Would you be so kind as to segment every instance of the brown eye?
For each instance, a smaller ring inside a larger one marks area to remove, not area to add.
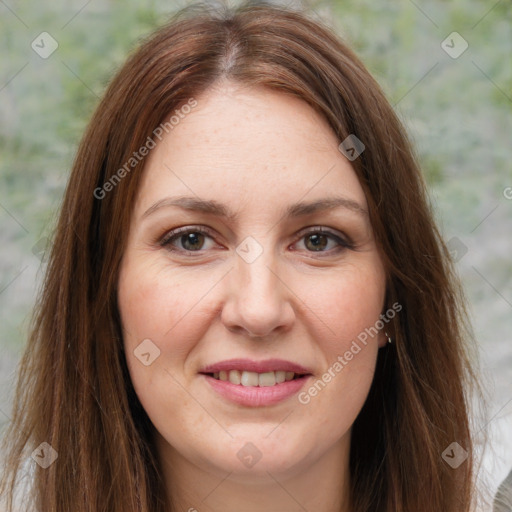
[[[204,228],[185,227],[174,230],[166,234],[164,238],[160,241],[160,245],[171,251],[182,252],[198,252],[210,249],[214,246],[213,238],[208,231]]]
[[[353,249],[354,247],[352,242],[347,238],[340,234],[334,233],[329,231],[325,228],[319,227],[303,232],[298,243],[300,248],[304,249],[308,252],[325,253],[325,255],[334,254],[347,249]]]
[[[323,251],[327,247],[329,240],[328,236],[324,234],[313,234],[305,237],[305,246],[309,249],[313,251]]]
[[[181,236],[179,239],[184,249],[192,251],[201,249],[204,243],[205,236],[202,233],[192,232]]]

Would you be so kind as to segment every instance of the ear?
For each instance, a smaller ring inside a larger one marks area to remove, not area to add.
[[[385,329],[381,329],[378,335],[378,347],[380,348],[384,348],[388,344],[388,340],[389,338],[386,334]]]

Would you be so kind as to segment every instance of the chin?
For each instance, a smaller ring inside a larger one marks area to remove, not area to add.
[[[307,460],[312,454],[314,447],[307,448],[304,444],[305,435],[301,436],[302,442],[296,441],[289,437],[284,443],[282,439],[272,439],[271,429],[266,428],[257,435],[238,435],[231,439],[227,445],[219,446],[208,462],[213,463],[219,468],[242,480],[268,481],[269,473],[275,476],[280,475],[292,475],[296,472],[300,472],[301,467],[305,465]],[[253,428],[250,433],[255,433]]]

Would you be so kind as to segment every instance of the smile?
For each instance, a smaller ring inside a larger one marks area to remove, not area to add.
[[[200,373],[216,396],[230,403],[251,407],[269,406],[286,400],[298,393],[312,374],[311,370],[294,362],[278,359],[259,361],[247,359],[232,359],[204,367]]]

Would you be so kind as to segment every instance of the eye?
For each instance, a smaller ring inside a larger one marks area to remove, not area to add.
[[[337,252],[346,248],[352,248],[352,243],[339,235],[329,231],[325,228],[321,227],[317,227],[309,230],[301,236],[301,242],[299,242],[308,252]]]
[[[215,245],[213,239],[214,235],[210,229],[200,226],[188,226],[175,229],[167,233],[161,240],[159,244],[169,250],[174,252],[201,252],[205,250],[212,249]],[[301,246],[299,250],[304,249],[309,252],[324,253],[336,253],[347,248],[353,248],[352,243],[347,239],[322,227],[310,228],[299,235],[301,240],[295,244]]]
[[[212,248],[212,235],[209,229],[202,227],[193,227],[188,227],[178,228],[167,233],[160,242],[160,245],[172,251],[198,252]],[[210,245],[207,243],[208,239],[211,241]]]

